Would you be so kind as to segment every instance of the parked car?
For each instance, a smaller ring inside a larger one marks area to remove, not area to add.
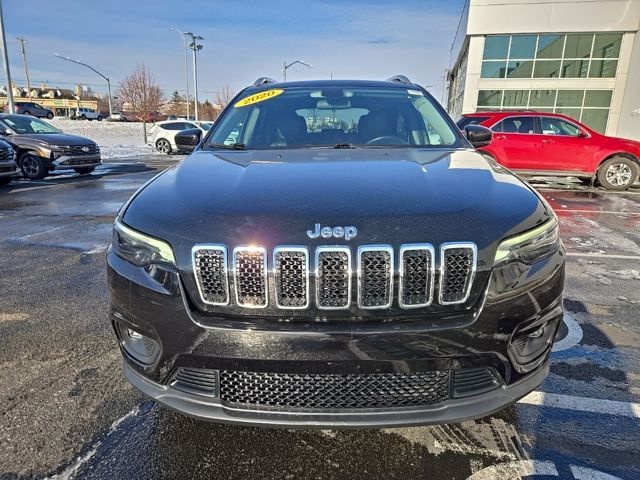
[[[10,144],[0,139],[0,186],[8,184],[12,179],[20,174],[20,171],[15,163],[15,152]]]
[[[168,115],[165,120],[169,121],[170,120],[178,120],[195,121],[195,117],[191,116],[181,115]]]
[[[30,116],[3,114],[0,118],[0,134],[5,142],[9,143],[15,151],[17,156],[17,163],[24,176],[29,179],[42,179],[54,170],[72,169],[79,174],[87,174],[92,172],[96,166],[101,164],[100,150],[96,143],[84,137],[66,134],[44,121]]]
[[[120,112],[113,112],[108,118],[107,120],[115,122],[129,122],[128,118],[124,113]]]
[[[102,121],[102,115],[91,108],[79,107],[71,117],[77,120],[93,120]]]
[[[14,103],[15,109],[15,114],[31,115],[36,117],[43,118],[52,119],[54,115],[53,111],[42,106],[34,102],[25,102],[19,101]],[[5,113],[10,113],[8,105],[5,105],[4,110]]]
[[[147,144],[156,148],[157,151],[165,154],[169,154],[180,150],[176,144],[175,137],[178,132],[188,129],[198,129],[205,134],[211,126],[210,122],[191,122],[176,120],[174,121],[164,121],[155,123],[148,129],[147,136]]]
[[[554,212],[538,194],[513,174],[474,151],[491,141],[491,131],[478,125],[466,126],[464,135],[428,91],[401,76],[386,82],[332,80],[278,83],[261,78],[226,109],[191,155],[144,185],[118,212],[107,257],[110,300],[109,316],[124,360],[124,373],[131,383],[152,398],[190,416],[228,423],[312,427],[377,427],[457,422],[493,413],[536,389],[547,375],[552,342],[561,321],[565,255]],[[237,128],[236,142],[227,141]]]
[[[465,115],[457,122],[460,128],[473,124],[486,126],[494,132],[492,143],[480,150],[509,169],[524,175],[571,176],[580,178],[586,183],[596,182],[607,190],[626,190],[637,181],[640,168],[640,142],[602,135],[572,118],[565,115],[527,111],[504,111],[500,112],[481,112]]]

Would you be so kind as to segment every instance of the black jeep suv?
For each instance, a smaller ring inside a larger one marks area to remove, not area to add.
[[[488,414],[509,405],[537,387],[546,377],[551,346],[561,318],[565,255],[555,216],[549,206],[526,184],[498,165],[488,162],[471,147],[488,143],[492,134],[482,127],[469,125],[463,135],[437,102],[422,88],[401,76],[385,81],[320,81],[277,83],[263,78],[236,96],[190,157],[145,184],[121,209],[114,224],[113,241],[107,255],[111,304],[110,316],[124,359],[124,373],[132,384],[156,400],[189,415],[210,420],[245,424],[318,427],[373,427],[455,422]]]

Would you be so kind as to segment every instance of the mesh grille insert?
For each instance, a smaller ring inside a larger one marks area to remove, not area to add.
[[[393,256],[391,247],[362,247],[359,253],[359,295],[358,299],[360,308],[384,308],[390,306],[392,298]]]
[[[194,269],[203,302],[210,304],[226,305],[229,301],[227,270],[226,249],[223,247],[216,247],[212,246],[208,247],[195,248],[193,253],[194,261]]]
[[[275,285],[277,305],[282,308],[306,308],[308,305],[308,254],[305,248],[294,249],[281,248],[275,250],[274,257]]]
[[[320,409],[324,410],[339,409],[361,409],[411,407],[438,404],[448,400],[449,371],[440,371],[409,373],[354,374],[291,374],[231,371],[220,371],[220,398],[222,403],[229,406],[241,406],[268,409]]]
[[[407,247],[402,249],[400,288],[400,303],[402,307],[411,308],[428,305],[432,302],[434,265],[433,247],[429,246],[423,246],[419,247]]]
[[[330,249],[318,248],[317,253],[317,263],[316,268],[317,276],[316,280],[317,292],[317,303],[319,308],[330,309],[341,309],[350,307],[351,288],[350,267],[350,254],[348,249]]]
[[[442,259],[443,263],[442,276],[440,286],[440,303],[445,304],[460,303],[465,302],[469,294],[471,282],[475,267],[475,251],[473,247],[469,246],[447,246],[442,248]]]
[[[236,298],[238,305],[250,308],[267,307],[266,253],[264,249],[248,248],[236,248],[234,251],[234,262]]]

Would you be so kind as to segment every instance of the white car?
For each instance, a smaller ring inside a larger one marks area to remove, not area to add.
[[[160,153],[169,154],[178,150],[175,141],[175,135],[183,130],[194,128],[199,128],[205,133],[208,131],[212,124],[208,122],[192,122],[180,120],[172,120],[168,121],[163,121],[155,123],[150,127],[147,133],[147,144],[156,148]]]
[[[90,108],[82,107],[77,109],[73,118],[80,120],[94,120],[101,121],[102,117],[100,113]]]

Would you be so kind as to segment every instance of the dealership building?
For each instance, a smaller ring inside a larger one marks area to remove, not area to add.
[[[451,50],[450,67],[448,74],[448,110],[455,120],[464,113],[487,110],[528,110],[562,113],[581,121],[595,130],[611,135],[640,140],[640,0],[466,0]]]

